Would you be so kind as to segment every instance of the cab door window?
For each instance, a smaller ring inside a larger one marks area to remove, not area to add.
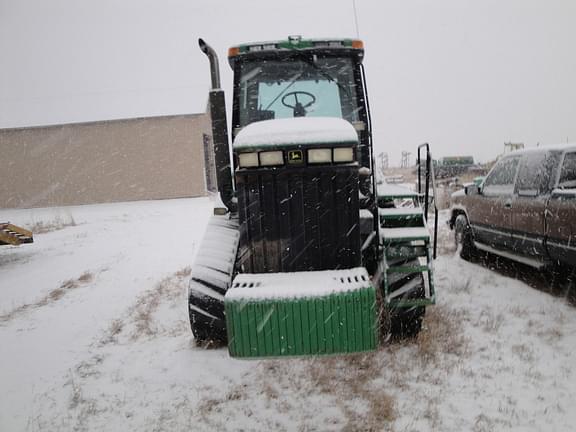
[[[516,175],[517,168],[519,163],[520,157],[509,157],[498,162],[494,168],[486,178],[482,192],[485,195],[489,196],[512,195],[514,188],[514,182]]]
[[[529,153],[524,156],[521,162],[516,183],[516,191],[519,196],[534,197],[544,194],[549,191],[552,171],[557,164],[557,158],[549,152],[539,152]]]
[[[566,153],[561,169],[559,178],[558,187],[562,189],[576,189],[576,151],[571,153]]]

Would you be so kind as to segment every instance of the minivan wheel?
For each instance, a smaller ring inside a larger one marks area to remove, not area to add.
[[[462,214],[457,216],[454,225],[455,244],[457,248],[460,247],[460,258],[467,260],[472,260],[478,256],[478,251],[475,247],[471,230],[466,216]]]

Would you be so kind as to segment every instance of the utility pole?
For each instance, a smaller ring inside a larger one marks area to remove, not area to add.
[[[407,168],[410,166],[409,163],[409,157],[411,154],[411,152],[403,151],[402,150],[401,168]]]
[[[382,176],[383,178],[384,176],[386,171],[389,167],[389,164],[388,153],[384,152],[381,152],[378,157],[379,157],[379,162],[380,172]]]

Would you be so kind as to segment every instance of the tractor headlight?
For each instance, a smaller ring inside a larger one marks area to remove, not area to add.
[[[333,157],[334,162],[351,162],[355,159],[354,158],[353,148],[349,147],[345,147],[347,148],[334,148],[334,152]]]
[[[238,157],[239,159],[239,166],[243,168],[252,167],[259,167],[258,154],[257,152],[252,152],[250,153],[239,153]]]
[[[331,163],[332,161],[332,149],[328,148],[324,149],[314,149],[308,150],[308,164]]]
[[[283,151],[268,151],[259,153],[260,159],[260,166],[268,166],[283,165],[284,162],[283,157]]]

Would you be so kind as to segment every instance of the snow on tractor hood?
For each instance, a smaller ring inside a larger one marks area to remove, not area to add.
[[[261,121],[249,124],[238,133],[234,142],[234,150],[240,150],[258,147],[272,147],[288,145],[308,145],[327,144],[358,145],[358,136],[356,130],[348,121],[339,118],[319,117],[299,117],[295,118],[278,119]]]

